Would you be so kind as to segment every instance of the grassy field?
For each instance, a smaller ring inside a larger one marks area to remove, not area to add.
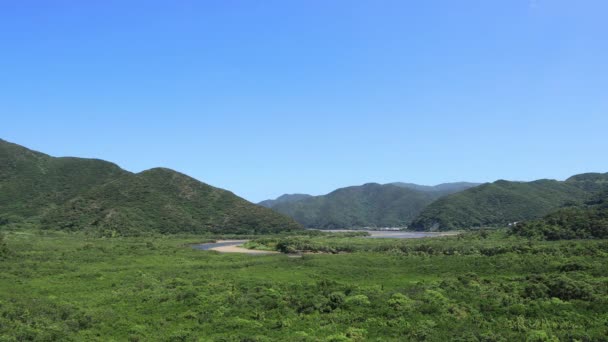
[[[357,237],[268,237],[252,242],[259,247],[296,249],[306,245],[320,253],[294,258],[282,254],[257,256],[200,251],[189,248],[188,243],[207,241],[205,237],[181,236],[158,236],[142,238],[92,238],[77,234],[33,230],[24,232],[6,232],[0,249],[0,341],[40,340],[161,341],[354,341],[418,340],[439,341],[555,341],[560,340],[607,341],[608,331],[608,240],[541,242],[506,236],[504,232],[468,234],[464,236],[414,240],[368,239]]]

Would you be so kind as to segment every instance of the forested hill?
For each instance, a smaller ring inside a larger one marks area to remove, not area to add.
[[[157,168],[136,174],[123,170],[116,165],[102,160],[75,158],[55,158],[0,139],[0,224],[7,224],[24,220],[40,222],[43,227],[73,230],[90,230],[107,234],[119,234],[130,235],[145,232],[190,232],[197,233],[209,231],[231,233],[273,232],[301,228],[292,219],[251,203],[228,191],[210,186],[173,170]]]
[[[493,183],[489,183],[441,198],[424,209],[411,225],[414,230],[439,230],[462,229],[483,226],[503,225],[542,217],[565,205],[582,203],[599,191],[607,184],[608,174],[589,173],[573,176],[565,181],[547,180],[540,180],[529,182],[516,182],[500,180]]]
[[[271,208],[279,204],[284,203],[296,202],[305,199],[313,197],[311,195],[303,194],[285,194],[273,200],[266,200],[258,203],[258,205],[265,206],[263,207]]]
[[[278,212],[288,215],[306,227],[329,229],[334,228],[370,227],[402,227],[407,225],[422,209],[447,192],[455,191],[451,188],[443,191],[439,190],[430,191],[426,189],[422,190],[403,185],[370,183],[360,186],[355,186],[338,189],[326,195],[309,197],[293,201],[286,201],[273,205],[272,208]]]
[[[274,200],[262,201],[259,205],[264,205],[293,218],[306,227],[327,229],[336,228],[369,227],[402,227],[408,225],[411,221],[422,209],[435,200],[445,195],[473,187],[479,184],[473,183],[459,182],[442,184],[435,186],[427,186],[408,183],[396,183],[384,184],[370,183],[360,186],[354,186],[338,189],[326,195],[314,196],[297,194],[291,195],[284,195]]]
[[[433,186],[421,185],[411,183],[396,182],[394,183],[389,183],[400,187],[409,188],[415,190],[423,191],[428,192],[434,192],[439,193],[440,196],[458,192],[480,185],[481,183],[462,182],[444,183]]]
[[[87,159],[67,157],[59,158],[54,158],[42,153],[33,151],[15,144],[0,139],[0,215],[5,215],[27,217],[41,215],[45,210],[61,204],[86,190],[105,183],[115,178],[130,174],[113,163],[95,159]]]
[[[512,233],[520,236],[550,240],[577,239],[586,239],[591,238],[608,239],[608,191],[604,191],[593,197],[594,198],[582,205],[578,205],[562,208],[548,215],[541,219],[517,224],[512,229]]]

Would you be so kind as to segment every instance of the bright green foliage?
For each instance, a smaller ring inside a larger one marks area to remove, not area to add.
[[[265,208],[252,204],[230,192],[207,185],[180,173],[167,169],[157,168],[134,174],[123,170],[114,164],[99,160],[72,158],[55,158],[0,140],[0,226],[21,222],[25,218],[42,222],[43,227],[76,231],[88,231],[107,236],[117,235],[136,235],[149,232],[171,233],[186,232],[264,233],[297,229],[299,225],[289,218]]]
[[[300,259],[281,255],[257,256],[220,254],[194,250],[183,246],[197,239],[169,235],[132,238],[96,238],[51,231],[8,232],[5,240],[12,254],[0,262],[0,340],[95,341],[374,341],[602,341],[608,332],[608,242],[604,240],[558,241],[537,241],[508,236],[504,232],[470,233],[463,236],[434,239],[401,240],[322,236],[310,237],[318,246],[324,243],[334,247],[351,242],[357,252],[346,254],[305,254]],[[378,246],[401,246],[383,250]]]
[[[578,253],[581,251],[568,249],[563,246],[539,241],[534,243],[526,239],[518,238],[502,230],[496,232],[478,231],[459,235],[455,237],[439,237],[419,239],[363,239],[359,237],[348,237],[334,238],[327,236],[283,236],[260,238],[249,242],[258,246],[258,249],[272,249],[286,253],[318,253],[335,254],[359,252],[384,253],[393,255],[412,256],[463,256],[476,255],[493,256],[514,253],[522,255],[541,254],[545,255]],[[600,254],[608,251],[608,245],[600,242],[584,244],[588,254]],[[501,243],[497,243],[497,236],[500,236]],[[574,269],[578,270],[577,266],[571,265]],[[580,248],[584,245],[575,245]]]
[[[584,174],[575,176],[563,182],[552,180],[539,180],[531,182],[513,182],[501,180],[493,183],[489,183],[441,198],[428,206],[421,213],[412,223],[411,228],[418,230],[442,230],[465,229],[474,227],[503,226],[510,223],[539,218],[565,205],[583,202],[608,183],[608,174]]]

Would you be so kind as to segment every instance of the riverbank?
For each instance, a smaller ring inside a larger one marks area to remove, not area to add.
[[[254,250],[241,247],[244,244],[250,240],[219,240],[212,243],[208,243],[193,245],[193,249],[204,250],[209,250],[216,251],[222,253],[236,253],[256,255],[273,254],[280,253],[275,251],[270,251]]]
[[[238,245],[231,245],[215,247],[210,249],[221,253],[238,253],[255,255],[278,254],[280,253],[277,251],[254,250],[241,247],[243,245],[241,244]]]
[[[369,234],[368,238],[394,238],[403,239],[422,238],[433,237],[454,236],[459,234],[463,232],[457,231],[435,232],[400,231],[376,230],[367,230],[345,229],[333,229],[331,230],[320,230],[318,231],[337,233],[361,232],[365,232]]]
[[[281,252],[273,250],[266,250],[250,249],[242,247],[245,244],[251,240],[248,239],[232,240],[219,240],[215,242],[191,245],[194,249],[203,250],[211,250],[223,253],[237,253],[255,255],[277,254]],[[383,231],[365,230],[370,235],[362,238],[367,239],[416,239],[437,237],[454,236],[460,234],[461,232],[454,231],[446,232],[419,232],[397,231]],[[350,230],[343,229],[339,230],[327,230],[327,232],[341,233],[348,232],[357,232],[357,230]],[[308,251],[311,253],[321,253],[321,251]],[[352,239],[360,239],[363,237],[356,237]]]

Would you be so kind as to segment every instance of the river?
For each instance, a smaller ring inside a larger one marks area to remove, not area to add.
[[[217,251],[223,253],[242,253],[256,255],[275,254],[278,252],[244,249],[246,248],[239,247],[250,240],[219,240],[218,242],[198,244],[192,246],[194,249],[206,251],[211,250]],[[432,237],[455,235],[455,232],[416,232],[394,231],[355,230],[340,229],[342,230],[324,230],[328,232],[355,232],[366,231],[371,235],[364,238],[387,238],[410,239]]]
[[[390,231],[368,230],[361,230],[339,229],[334,230],[322,230],[329,232],[360,232],[364,231],[371,235],[366,238],[390,238],[409,239],[418,238],[435,237],[457,235],[457,232],[421,232],[399,231]]]

